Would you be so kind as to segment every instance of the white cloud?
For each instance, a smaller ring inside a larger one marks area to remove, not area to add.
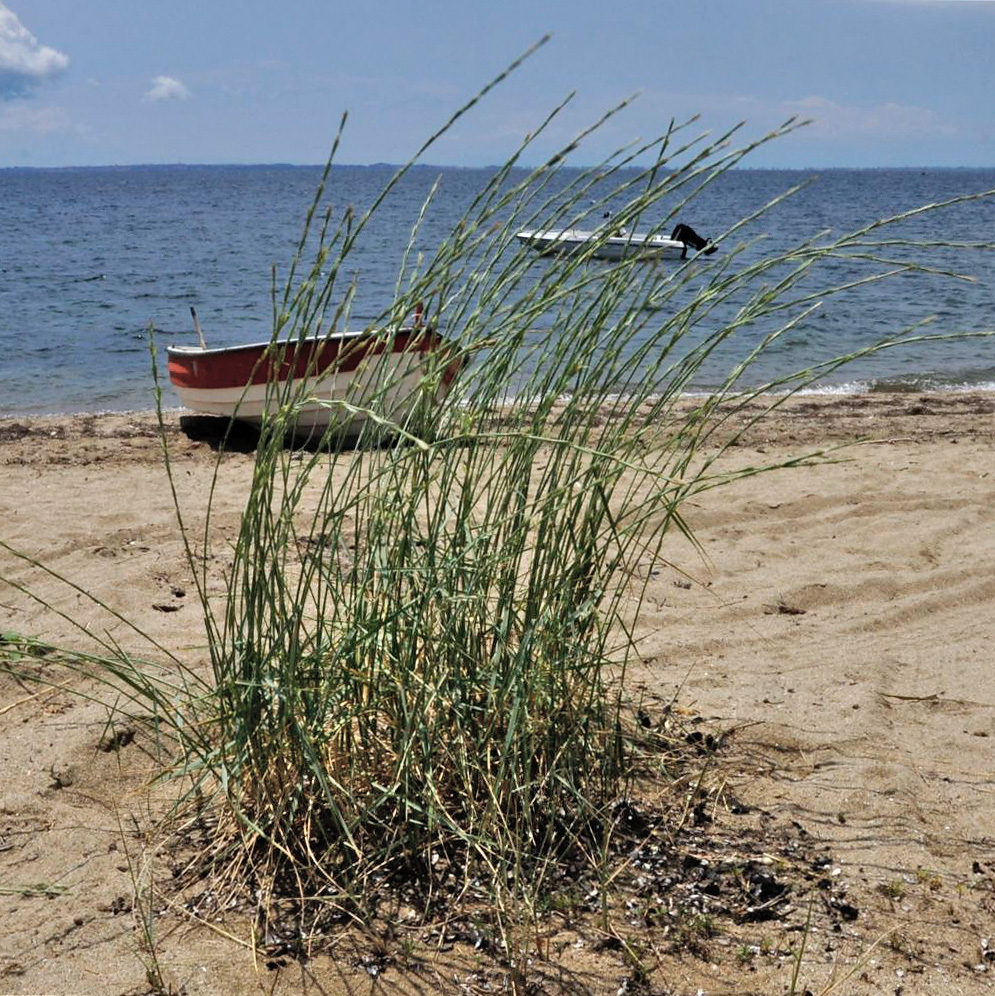
[[[870,104],[841,103],[822,95],[812,95],[790,100],[771,100],[749,95],[686,94],[652,94],[653,105],[679,117],[692,111],[701,112],[704,122],[711,119],[728,120],[731,115],[753,127],[771,128],[791,117],[811,122],[798,135],[805,140],[822,142],[924,139],[948,139],[961,134],[961,128],[953,121],[929,107],[893,102]]]
[[[21,23],[17,15],[0,1],[0,98],[22,96],[28,93],[38,84],[59,74],[68,66],[69,60],[66,55],[48,46],[42,45]]]
[[[957,129],[945,121],[933,110],[916,106],[887,103],[866,107],[841,105],[823,97],[813,95],[784,105],[786,111],[812,121],[807,133],[815,137],[834,139],[901,139],[919,137],[947,137],[957,133]]]
[[[188,99],[191,95],[189,89],[178,79],[168,76],[156,76],[152,82],[152,86],[145,96],[146,101],[159,102],[180,99]]]
[[[0,107],[0,132],[28,132],[36,134],[51,134],[80,130],[73,125],[64,109],[57,107],[34,108],[20,103]]]

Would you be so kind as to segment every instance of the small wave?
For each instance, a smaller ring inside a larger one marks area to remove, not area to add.
[[[153,333],[156,338],[167,337],[165,338],[182,337],[193,338],[195,334],[190,328],[180,329],[168,329],[157,327],[153,327]],[[142,338],[147,338],[147,328],[143,330]]]
[[[843,396],[863,394],[871,392],[873,381],[856,380],[839,384],[826,384],[806,387],[799,391],[798,395]]]
[[[908,394],[930,392],[943,390],[949,387],[931,374],[915,374],[879,378],[872,381],[869,386],[868,393],[893,393]]]
[[[913,393],[918,392],[941,391],[961,392],[976,390],[991,390],[995,384],[995,368],[953,370],[942,373],[932,372],[903,374],[875,379],[870,388],[872,392]]]
[[[138,301],[151,300],[174,301],[196,301],[198,298],[198,292],[194,290],[186,290],[178,292],[140,292],[132,295],[132,299]]]
[[[798,394],[839,396],[863,394],[967,393],[977,391],[995,391],[995,371],[973,373],[949,374],[922,373],[888,376],[877,378],[858,379],[838,384],[817,384],[804,388]]]

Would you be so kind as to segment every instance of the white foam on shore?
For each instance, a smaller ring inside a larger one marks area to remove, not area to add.
[[[834,396],[844,396],[868,394],[902,393],[906,394],[923,393],[942,393],[960,394],[976,392],[988,393],[995,392],[995,381],[989,380],[951,382],[926,375],[908,378],[902,377],[850,381],[838,384],[810,385],[796,392],[799,395]]]

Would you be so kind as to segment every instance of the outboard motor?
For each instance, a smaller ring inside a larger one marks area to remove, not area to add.
[[[702,251],[707,255],[711,255],[716,251],[717,247],[711,244],[697,233],[689,226],[678,222],[671,235],[671,240],[683,243],[684,247],[680,258],[685,259],[689,247],[696,251]]]

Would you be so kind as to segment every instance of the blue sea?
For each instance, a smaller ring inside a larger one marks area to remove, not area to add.
[[[0,170],[0,416],[51,413],[147,410],[155,406],[148,339],[151,326],[159,350],[172,343],[196,343],[189,309],[194,305],[210,345],[268,339],[272,318],[272,272],[283,281],[322,170],[314,166],[150,166],[130,167]],[[826,230],[839,234],[919,205],[995,188],[995,170],[935,169],[802,171],[740,170],[729,172],[705,189],[679,219],[712,237],[798,183],[806,186],[737,234],[738,241],[757,239],[744,254],[781,250]],[[995,253],[896,247],[887,255],[972,277],[970,282],[930,273],[909,274],[834,297],[764,354],[747,376],[757,383],[775,379],[829,357],[861,348],[931,317],[930,334],[973,332],[995,329]],[[439,189],[419,232],[417,247],[430,253],[446,235],[493,171],[423,166],[413,169],[375,217],[351,258],[359,285],[350,325],[372,321],[391,301],[404,248],[423,201],[435,183]],[[921,343],[876,354],[833,373],[817,385],[823,391],[992,389],[995,385],[995,339],[967,339]],[[923,242],[980,242],[995,238],[995,199],[958,205],[905,223],[893,234]],[[390,166],[335,166],[329,179],[325,201],[336,210],[369,205],[394,171]],[[753,347],[762,330],[746,330],[699,372],[692,389],[706,390]],[[844,260],[823,279],[847,281],[857,272]],[[168,408],[179,404],[167,385],[164,400]],[[552,264],[536,256],[536,269]]]

